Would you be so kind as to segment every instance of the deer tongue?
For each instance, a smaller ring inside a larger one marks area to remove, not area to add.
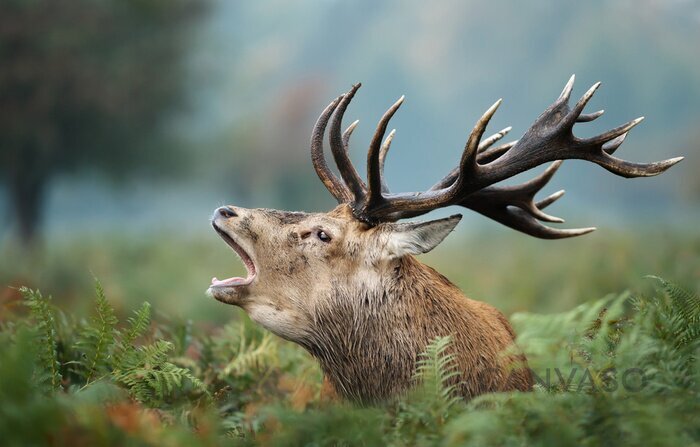
[[[246,285],[252,282],[247,278],[237,277],[233,277],[221,280],[220,280],[213,276],[211,283],[212,286],[229,286]]]

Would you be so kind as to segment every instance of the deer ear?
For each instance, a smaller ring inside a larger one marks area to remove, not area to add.
[[[391,224],[388,230],[388,240],[385,247],[387,256],[391,258],[397,258],[408,254],[417,255],[428,252],[441,243],[450,232],[454,229],[461,219],[463,215],[458,214],[446,218],[423,222],[411,222],[395,224]]]

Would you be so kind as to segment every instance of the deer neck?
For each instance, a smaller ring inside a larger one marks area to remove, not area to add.
[[[410,386],[417,359],[435,330],[434,324],[440,324],[440,315],[449,311],[448,296],[460,291],[445,278],[431,268],[422,264],[413,257],[407,256],[395,262],[388,274],[378,281],[338,279],[331,287],[324,305],[315,310],[313,337],[305,345],[308,351],[318,359],[326,376],[338,393],[351,400],[362,402],[370,402],[382,400],[401,392]],[[432,318],[431,325],[425,325],[426,317]]]

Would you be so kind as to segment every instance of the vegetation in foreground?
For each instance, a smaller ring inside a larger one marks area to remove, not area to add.
[[[582,304],[572,310],[555,315],[517,314],[511,317],[538,381],[534,392],[491,394],[466,402],[453,398],[443,383],[452,372],[451,358],[444,353],[450,338],[436,339],[426,350],[416,369],[417,390],[383,406],[366,408],[319,400],[320,374],[313,360],[297,346],[281,341],[244,320],[213,330],[192,330],[191,325],[151,320],[151,306],[146,302],[125,322],[120,322],[98,282],[94,309],[88,318],[77,318],[54,307],[51,300],[37,291],[22,289],[23,300],[5,311],[0,328],[0,437],[5,445],[217,445],[221,444],[308,445],[697,445],[700,441],[700,371],[697,360],[700,349],[700,297],[656,277],[658,292],[647,297],[624,294]]]

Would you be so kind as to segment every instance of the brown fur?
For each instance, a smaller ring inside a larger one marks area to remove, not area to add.
[[[328,213],[311,214],[235,208],[238,216],[230,219],[216,218],[215,223],[242,246],[255,263],[259,275],[251,285],[233,290],[210,290],[213,296],[221,301],[242,307],[253,319],[277,334],[301,345],[317,358],[325,374],[324,393],[359,402],[376,402],[401,394],[411,387],[418,356],[435,336],[452,336],[451,351],[454,355],[459,375],[452,379],[460,394],[466,398],[493,391],[530,390],[533,382],[524,357],[512,350],[515,334],[507,319],[496,309],[485,303],[468,299],[447,279],[409,254],[394,255],[391,239],[399,227],[384,223],[373,228],[355,220],[345,204]],[[320,228],[333,237],[330,243],[321,242],[314,234]]]

